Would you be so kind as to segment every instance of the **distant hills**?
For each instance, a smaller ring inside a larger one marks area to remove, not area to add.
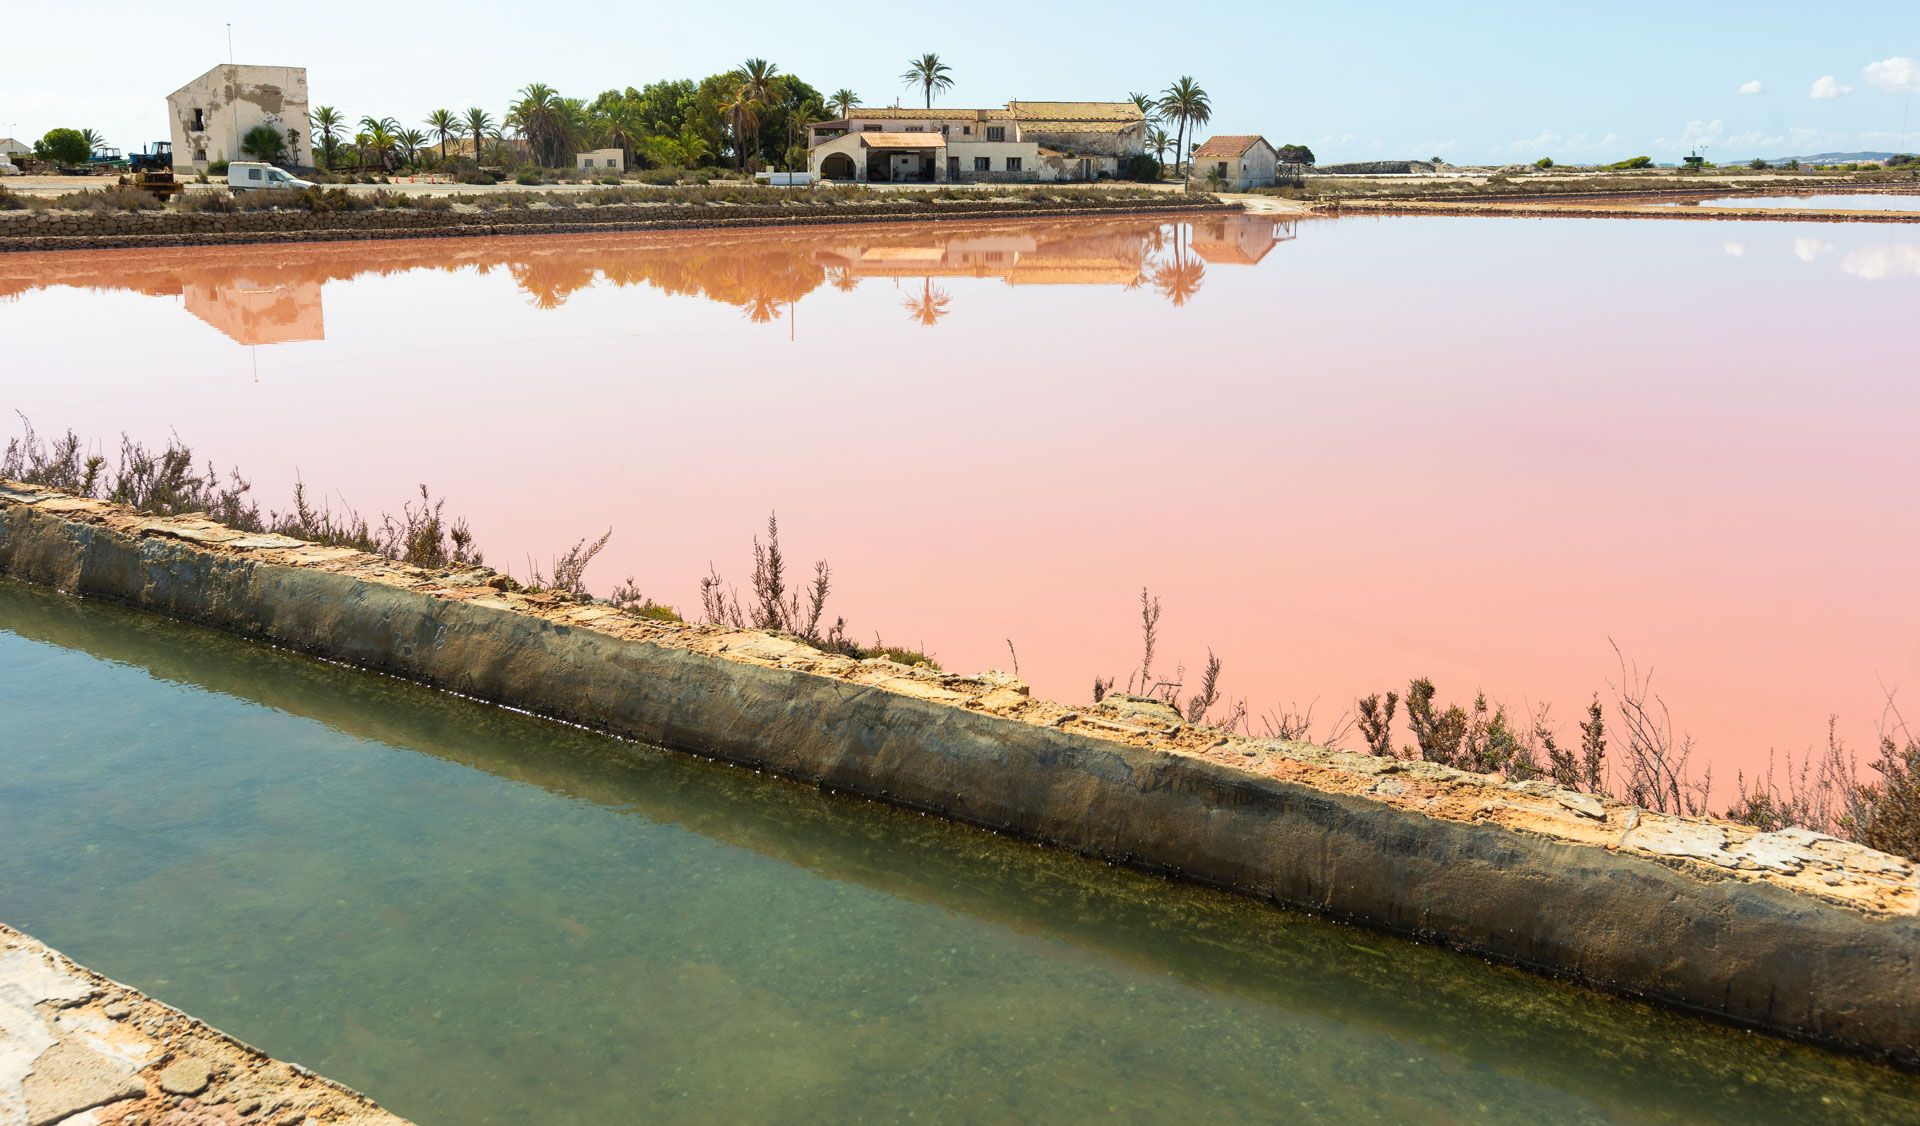
[[[1792,157],[1766,158],[1768,163],[1774,165],[1784,165],[1796,159],[1803,164],[1822,164],[1872,162],[1883,161],[1899,154],[1891,152],[1866,152],[1832,152]],[[1716,158],[1717,162],[1725,165],[1744,161],[1732,161]]]

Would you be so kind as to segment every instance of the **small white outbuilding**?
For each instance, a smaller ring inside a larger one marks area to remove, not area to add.
[[[576,169],[585,171],[608,170],[618,172],[625,172],[625,154],[621,148],[604,148],[576,153]]]

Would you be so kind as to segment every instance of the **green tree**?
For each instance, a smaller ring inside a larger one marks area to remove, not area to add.
[[[437,137],[442,161],[447,159],[446,143],[449,138],[460,135],[466,130],[458,115],[448,109],[443,108],[432,111],[425,122],[431,135]]]
[[[1148,128],[1145,139],[1146,147],[1154,152],[1157,161],[1164,164],[1166,151],[1174,142],[1164,129],[1156,125]]]
[[[749,149],[759,150],[760,124],[770,107],[779,99],[776,92],[776,79],[779,73],[778,66],[758,57],[746,60],[736,72],[741,86],[741,94],[758,108],[751,118]]]
[[[1182,76],[1159,97],[1158,108],[1163,118],[1177,123],[1175,170],[1177,174],[1187,156],[1187,139],[1190,128],[1210,122],[1211,108],[1209,95],[1189,76]]]
[[[276,126],[262,123],[249,129],[242,137],[240,147],[243,153],[259,161],[278,164],[285,160],[287,153],[285,137]]]
[[[33,147],[36,158],[57,162],[64,165],[77,165],[86,163],[92,151],[82,131],[70,128],[55,128],[48,131]]]
[[[936,53],[927,53],[911,61],[909,68],[900,78],[909,86],[919,86],[923,90],[926,108],[930,110],[932,101],[937,93],[946,93],[952,86],[951,68],[942,62]]]
[[[336,150],[345,123],[342,115],[334,107],[323,105],[313,110],[310,116],[313,133],[320,139],[324,163],[330,170],[334,163]]]
[[[463,122],[467,135],[473,139],[473,156],[477,165],[482,159],[482,146],[485,140],[497,135],[497,126],[491,114],[479,107],[470,107],[463,116]]]
[[[1158,117],[1158,110],[1152,95],[1136,92],[1130,92],[1128,96],[1149,122],[1155,121]]]
[[[751,97],[745,84],[739,83],[734,86],[732,94],[719,108],[728,125],[737,168],[745,170],[748,150],[747,136],[758,127],[760,104]]]
[[[80,131],[83,139],[87,145],[90,156],[106,147],[105,137],[95,130],[88,128]]]
[[[377,119],[367,115],[360,120],[361,132],[357,134],[355,140],[363,155],[372,154],[383,172],[389,170],[391,157],[397,145],[398,121],[390,117]]]
[[[566,111],[562,104],[563,100],[552,88],[542,83],[531,83],[520,91],[517,100],[510,106],[504,125],[527,141],[536,162],[546,167],[556,167],[561,163],[564,144]]]
[[[1279,159],[1284,163],[1312,165],[1316,162],[1315,156],[1308,146],[1300,144],[1287,144],[1282,146],[1279,151]],[[1435,164],[1440,162],[1435,158]]]
[[[832,94],[827,101],[827,106],[833,110],[836,118],[845,119],[850,116],[851,112],[860,105],[858,95],[851,90],[843,87]]]
[[[406,164],[412,165],[417,162],[420,151],[428,146],[429,138],[419,130],[408,128],[400,130],[394,134],[396,149]]]

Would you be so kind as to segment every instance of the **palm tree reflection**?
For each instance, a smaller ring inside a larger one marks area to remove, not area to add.
[[[931,277],[923,278],[923,293],[916,297],[909,297],[903,304],[913,319],[925,326],[931,327],[947,314],[950,297],[944,289],[932,287]]]

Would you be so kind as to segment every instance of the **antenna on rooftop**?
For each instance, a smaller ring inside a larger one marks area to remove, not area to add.
[[[233,66],[234,60],[234,56],[232,36],[232,26],[231,22],[226,22],[226,28],[229,51],[229,64]]]

